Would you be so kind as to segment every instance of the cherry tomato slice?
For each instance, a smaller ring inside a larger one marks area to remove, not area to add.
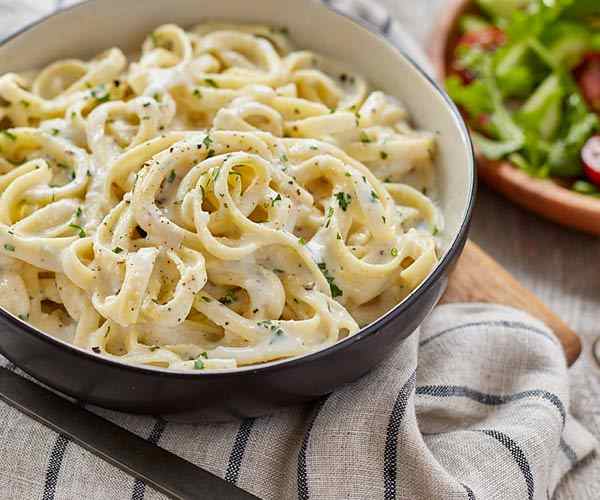
[[[593,52],[585,55],[581,63],[575,70],[575,75],[584,97],[592,109],[597,112],[600,112],[600,52]]]
[[[486,51],[493,51],[499,46],[505,43],[506,39],[505,32],[496,27],[489,27],[466,33],[459,38],[457,42],[457,47],[463,46],[470,47],[477,47]],[[468,70],[461,67],[459,63],[455,60],[451,66],[452,73],[458,75],[464,84],[470,84],[476,77]]]
[[[591,182],[600,187],[600,135],[596,135],[588,139],[581,151],[581,157],[585,175]]]
[[[456,62],[452,65],[451,70],[452,74],[457,75],[461,80],[463,84],[467,85],[475,80],[475,75],[468,70],[460,67]]]

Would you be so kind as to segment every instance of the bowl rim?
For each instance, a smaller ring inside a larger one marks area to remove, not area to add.
[[[315,361],[349,347],[376,333],[382,328],[396,319],[411,306],[442,277],[445,270],[461,251],[469,228],[477,190],[477,176],[475,150],[465,121],[458,109],[442,87],[406,52],[392,43],[379,31],[367,22],[350,16],[321,2],[313,2],[316,6],[336,16],[343,18],[366,36],[374,37],[394,51],[398,57],[405,59],[413,68],[432,88],[433,92],[441,96],[457,125],[468,152],[469,185],[465,209],[460,226],[440,260],[421,283],[403,300],[374,321],[362,328],[358,332],[322,349],[289,358],[280,359],[260,365],[250,365],[229,369],[204,371],[180,370],[133,364],[97,354],[54,337],[34,327],[0,307],[0,317],[31,336],[55,347],[62,348],[72,355],[113,368],[135,373],[141,375],[152,375],[173,379],[180,378],[202,380],[209,378],[226,378],[254,374],[270,373],[296,367],[301,364]],[[86,6],[98,0],[84,0],[84,1],[50,13],[26,25],[20,29],[0,39],[0,48],[4,47],[7,43],[50,19]]]

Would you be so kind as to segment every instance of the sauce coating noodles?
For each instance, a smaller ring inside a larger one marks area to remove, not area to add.
[[[435,235],[443,223],[430,197],[434,183],[434,135],[412,129],[406,110],[397,99],[375,90],[361,77],[309,51],[294,51],[284,30],[248,25],[203,24],[187,31],[175,25],[162,25],[144,40],[140,57],[132,63],[115,47],[88,61],[62,59],[37,72],[2,75],[0,86],[0,305],[20,318],[58,338],[124,362],[180,369],[220,369],[270,361],[318,350],[358,331],[402,300],[422,281],[436,263]]]

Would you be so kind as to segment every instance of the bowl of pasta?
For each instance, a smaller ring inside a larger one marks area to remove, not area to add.
[[[444,292],[448,273],[464,245],[475,191],[473,151],[463,119],[444,93],[411,60],[370,30],[314,1],[288,2],[283,10],[278,0],[203,2],[180,0],[174,10],[161,0],[146,0],[142,11],[134,1],[93,0],[54,15],[14,35],[0,46],[0,287],[0,352],[35,378],[78,399],[106,407],[188,421],[254,416],[320,397],[370,371],[419,326]]]

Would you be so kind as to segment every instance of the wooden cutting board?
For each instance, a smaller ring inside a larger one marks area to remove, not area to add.
[[[572,365],[577,359],[581,351],[581,342],[578,336],[535,295],[516,280],[511,274],[473,242],[469,240],[450,278],[447,290],[440,303],[472,302],[496,303],[521,309],[541,320],[552,329],[562,344],[568,365]]]

